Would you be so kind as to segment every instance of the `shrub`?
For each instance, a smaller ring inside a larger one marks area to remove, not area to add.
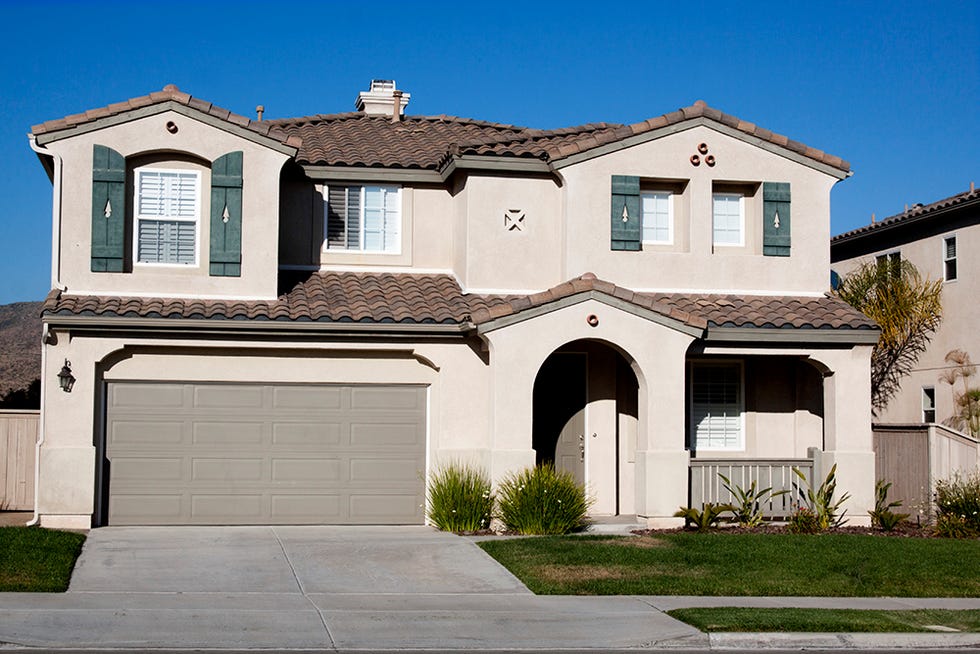
[[[816,516],[817,524],[820,531],[833,527],[840,527],[845,521],[846,510],[840,512],[840,506],[850,498],[850,493],[844,493],[842,497],[835,502],[834,497],[836,490],[836,464],[834,464],[823,482],[816,490],[813,489],[806,477],[799,469],[793,467],[793,472],[800,478],[805,486],[805,490],[799,489],[800,496],[806,501],[807,505]]]
[[[548,464],[527,469],[508,476],[501,483],[498,490],[499,508],[499,517],[507,529],[523,534],[546,535],[564,534],[584,528],[587,524],[586,514],[593,501],[587,497],[584,487],[576,482],[570,473],[556,470],[553,465]]]
[[[822,531],[817,514],[811,508],[804,506],[799,506],[791,515],[788,521],[787,528],[792,534],[814,534]]]
[[[427,517],[440,530],[453,532],[476,531],[489,527],[494,501],[489,477],[484,472],[462,464],[452,463],[442,467],[430,476],[427,489],[428,509]]]
[[[784,490],[771,493],[771,486],[761,490],[756,490],[757,483],[754,479],[747,490],[740,486],[731,484],[730,479],[721,473],[717,473],[723,481],[723,487],[737,500],[730,505],[734,521],[743,527],[755,527],[761,525],[764,519],[764,514],[762,510],[762,504],[773,498],[789,492]]]
[[[958,473],[948,479],[939,480],[935,487],[934,498],[937,514],[937,534],[941,527],[948,532],[963,531],[974,536],[980,535],[980,471],[964,477]]]
[[[890,510],[902,506],[902,501],[896,501],[888,502],[887,497],[888,491],[892,484],[882,479],[876,481],[875,489],[876,497],[875,508],[868,512],[871,517],[872,527],[886,531],[890,531],[901,522],[908,518],[910,514],[904,513],[896,513]]]
[[[685,517],[685,526],[692,525],[699,531],[706,531],[711,528],[716,526],[725,512],[734,511],[734,507],[729,504],[716,504],[708,502],[703,504],[700,510],[690,507],[680,507],[673,517]]]

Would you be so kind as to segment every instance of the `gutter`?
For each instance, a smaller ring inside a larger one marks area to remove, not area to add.
[[[881,330],[876,329],[799,329],[732,327],[709,327],[704,339],[706,343],[749,342],[765,344],[772,343],[819,344],[874,344],[878,342]]]
[[[476,329],[471,323],[380,323],[293,321],[243,319],[188,319],[65,315],[48,315],[44,317],[46,324],[82,331],[124,330],[133,332],[172,333],[186,334],[191,329],[197,334],[204,333],[221,334],[241,332],[258,335],[280,335],[286,333],[349,335],[378,334],[416,336],[428,334],[440,336],[465,335]]]
[[[53,163],[52,241],[52,287],[64,291],[67,287],[63,285],[60,279],[61,267],[61,236],[63,181],[63,159],[60,155],[37,144],[35,135],[28,134],[30,148],[41,157],[52,157]]]

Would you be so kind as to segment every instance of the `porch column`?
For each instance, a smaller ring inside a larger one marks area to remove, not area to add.
[[[836,479],[839,494],[850,493],[851,497],[842,507],[847,510],[848,523],[854,525],[869,525],[871,520],[866,511],[874,507],[875,461],[871,426],[870,383],[872,345],[858,345],[848,350],[819,352],[816,357],[830,369],[824,376],[824,434],[823,451],[815,459],[814,484],[820,484],[833,466],[837,465]]]
[[[636,360],[641,370],[639,400],[639,424],[636,461],[636,507],[638,518],[645,519],[651,528],[669,528],[683,525],[683,519],[672,517],[678,508],[687,505],[689,492],[688,472],[690,456],[685,446],[686,380],[686,354],[692,338],[678,332],[659,330]]]
[[[509,339],[505,329],[493,334],[490,399],[490,472],[493,483],[497,484],[507,475],[535,465],[536,457],[532,444],[533,385],[542,357],[533,347],[524,347],[518,338]]]

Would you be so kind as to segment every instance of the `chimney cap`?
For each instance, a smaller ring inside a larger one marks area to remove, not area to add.
[[[370,85],[370,90],[360,92],[355,103],[356,110],[369,115],[376,115],[393,116],[397,100],[398,114],[402,115],[410,99],[410,94],[398,90],[395,80],[373,79]]]

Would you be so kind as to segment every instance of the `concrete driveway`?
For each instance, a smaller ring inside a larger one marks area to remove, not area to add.
[[[91,530],[72,577],[69,592],[218,592],[233,593],[442,594],[531,593],[518,579],[478,548],[472,541],[425,527],[112,527]]]
[[[469,540],[423,527],[129,527],[93,529],[75,569],[69,591],[63,594],[0,593],[0,649],[9,646],[64,648],[283,649],[336,650],[608,649],[646,647],[665,642],[705,645],[707,637],[667,616],[642,598],[536,596]]]

